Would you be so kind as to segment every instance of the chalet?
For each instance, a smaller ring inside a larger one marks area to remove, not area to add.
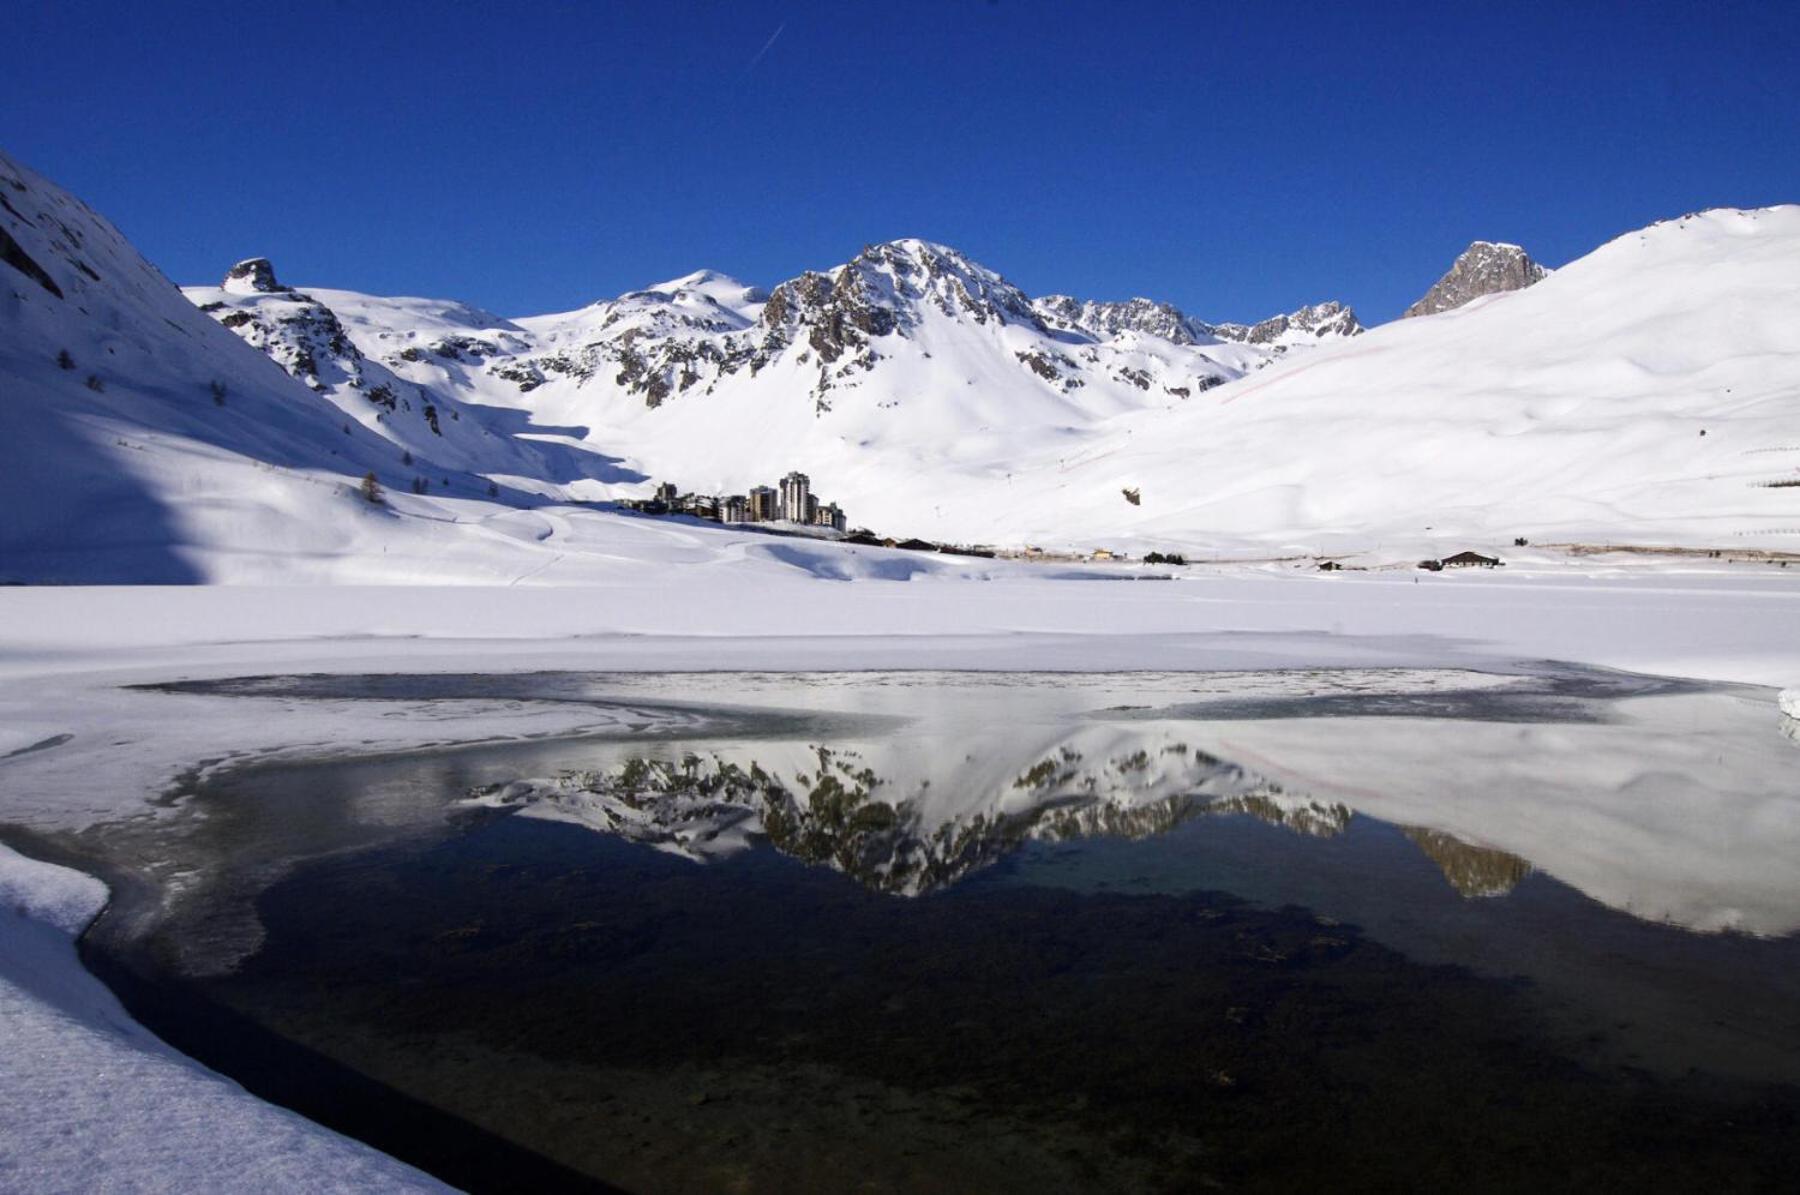
[[[1440,563],[1445,567],[1481,567],[1492,568],[1504,564],[1501,560],[1471,551],[1466,551],[1444,558]]]

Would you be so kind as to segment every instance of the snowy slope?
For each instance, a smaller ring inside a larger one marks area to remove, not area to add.
[[[292,377],[328,399],[345,416],[344,427],[353,422],[396,445],[404,456],[411,455],[468,473],[547,477],[554,471],[550,460],[537,446],[508,434],[508,426],[520,422],[506,411],[495,416],[461,402],[451,395],[405,382],[380,363],[364,357],[331,308],[311,295],[280,284],[266,259],[249,259],[233,267],[219,288],[185,287],[184,294],[202,310],[271,357]]]
[[[1466,548],[1509,548],[1513,540],[1800,550],[1800,235],[1800,207],[1708,212],[1628,234],[1530,287],[1363,333],[1349,310],[1328,302],[1252,325],[1206,324],[1162,303],[1035,299],[955,250],[914,239],[870,246],[846,264],[762,290],[707,270],[561,315],[506,319],[457,302],[285,287],[254,258],[223,285],[179,293],[100,216],[24,168],[0,158],[0,381],[1,580],[594,582],[641,563],[723,562],[830,577],[992,574],[930,558],[856,554],[695,525],[652,524],[569,503],[643,494],[660,478],[700,492],[741,492],[798,467],[856,523],[890,534],[1020,547],[1180,550],[1192,557],[1335,553],[1394,563]],[[371,470],[389,491],[377,506],[355,492]]]
[[[495,349],[481,358],[436,349],[443,332],[416,319],[416,300],[390,301],[311,288],[344,314],[344,327],[362,349],[411,381],[489,404],[521,406],[544,425],[586,429],[592,442],[650,472],[704,491],[741,491],[795,467],[810,468],[827,495],[857,494],[853,518],[905,534],[913,511],[872,502],[898,471],[919,477],[948,458],[990,474],[1120,414],[1179,402],[1279,359],[1291,348],[1354,335],[1361,327],[1341,304],[1327,304],[1254,325],[1207,325],[1165,304],[1032,300],[999,275],[945,246],[906,239],[868,247],[848,264],[789,280],[766,292],[707,270],[568,313],[489,323],[466,334]]]
[[[1749,211],[1719,210],[1661,223],[1620,238],[1525,290],[1481,299],[1452,313],[1394,323],[1209,393],[1206,401],[1164,416],[1126,419],[1093,440],[1080,460],[1033,474],[1028,491],[1035,506],[1074,512],[1064,526],[1090,535],[1129,534],[1178,542],[1256,542],[1276,549],[1401,551],[1433,545],[1508,545],[1513,538],[1800,549],[1800,365],[1800,206]],[[1089,516],[1118,486],[1142,487],[1142,506]],[[1043,523],[1008,510],[995,533],[1035,534]]]
[[[1708,212],[1634,232],[1530,287],[1362,334],[1348,310],[1326,303],[1252,326],[1206,324],[1162,303],[1032,299],[952,249],[912,240],[871,247],[845,266],[785,282],[768,294],[705,271],[563,316],[492,322],[481,335],[499,344],[516,327],[532,347],[480,367],[385,358],[401,375],[488,403],[520,405],[545,424],[587,429],[590,443],[686,488],[729,493],[800,467],[857,522],[885,532],[1010,546],[1160,548],[1200,555],[1335,552],[1393,561],[1468,547],[1510,547],[1513,539],[1800,550],[1800,487],[1784,486],[1800,463],[1800,208]],[[358,311],[351,336],[393,328],[366,351],[426,337],[380,299],[347,299]]]
[[[410,561],[434,576],[448,540],[470,540],[443,530],[457,520],[499,521],[502,544],[520,539],[511,508],[484,503],[468,514],[470,500],[487,497],[491,481],[476,469],[519,471],[540,480],[618,471],[591,452],[548,451],[448,413],[444,435],[433,434],[421,411],[406,425],[338,386],[340,361],[317,363],[328,379],[313,390],[194,307],[102,217],[22,166],[0,156],[0,228],[6,264],[0,272],[0,509],[0,579],[39,581],[183,581],[301,576],[407,575]],[[362,501],[355,485],[370,471],[394,494],[383,506]],[[407,490],[421,479],[434,497],[417,498]],[[510,566],[493,552],[489,572]]]
[[[450,395],[423,394],[359,354],[323,306],[295,292],[257,289],[250,276],[200,298],[263,342],[256,347],[197,308],[99,215],[24,167],[0,155],[0,511],[0,581],[87,583],[101,582],[440,581],[486,583],[596,581],[652,560],[667,564],[734,560],[751,572],[820,568],[812,554],[783,559],[764,540],[540,503],[607,481],[636,481],[617,461],[536,428],[521,411],[481,411]],[[872,551],[833,568],[843,575],[883,574],[882,552]],[[388,490],[385,502],[371,505],[357,491],[368,471]],[[421,304],[443,323],[459,322],[455,308]],[[396,398],[393,410],[369,397],[385,385]],[[438,432],[423,408],[436,403]],[[923,570],[956,574],[933,560]]]

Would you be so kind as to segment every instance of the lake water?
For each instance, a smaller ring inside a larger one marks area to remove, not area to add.
[[[930,673],[270,677],[180,686],[237,701],[364,698],[372,714],[427,701],[579,702],[634,711],[612,735],[244,767],[172,796],[174,815],[98,829],[60,844],[105,872],[120,896],[84,946],[89,962],[159,1033],[255,1089],[477,1189],[1010,1191],[1252,1189],[1787,1189],[1800,1153],[1800,758],[1768,694],[1533,663],[1505,673],[1411,670],[1109,675]]]

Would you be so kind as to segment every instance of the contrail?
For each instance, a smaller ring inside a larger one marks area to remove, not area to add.
[[[776,42],[784,30],[787,22],[783,21],[775,30],[743,69],[740,75],[740,79],[745,78]]]

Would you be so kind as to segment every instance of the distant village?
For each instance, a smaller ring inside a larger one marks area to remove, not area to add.
[[[781,479],[776,487],[756,486],[746,494],[714,495],[681,492],[674,483],[660,483],[651,499],[617,501],[617,507],[648,515],[682,515],[727,524],[768,524],[757,529],[774,534],[806,534],[814,530],[836,533],[846,543],[990,558],[997,554],[989,548],[878,536],[864,527],[849,531],[846,514],[835,502],[824,502],[812,492],[809,475],[794,470]]]
[[[1089,553],[1055,553],[1033,546],[1003,552],[987,546],[942,543],[915,538],[901,539],[880,536],[864,527],[848,532],[846,513],[834,502],[824,502],[812,492],[809,475],[792,470],[774,486],[755,486],[747,494],[711,495],[682,491],[672,482],[659,483],[652,498],[618,500],[616,507],[651,516],[687,516],[724,524],[768,524],[757,529],[773,534],[809,534],[815,530],[832,532],[845,543],[964,556],[1050,562],[1131,562],[1131,556],[1101,547]],[[1417,568],[1437,572],[1449,568],[1502,566],[1504,561],[1469,550],[1445,558],[1420,561]],[[1188,562],[1182,554],[1150,551],[1141,558],[1144,564],[1184,566]],[[1348,566],[1328,557],[1316,564],[1320,571],[1344,571]],[[1137,490],[1126,490],[1126,500],[1138,505]],[[1524,547],[1527,541],[1519,537],[1514,545]]]
[[[684,515],[722,523],[770,523],[781,522],[844,532],[847,526],[846,515],[836,503],[824,503],[810,491],[810,477],[795,470],[782,478],[777,487],[756,486],[747,493],[720,496],[681,492],[675,484],[667,482],[659,484],[652,499],[619,501],[620,507],[652,515]]]

